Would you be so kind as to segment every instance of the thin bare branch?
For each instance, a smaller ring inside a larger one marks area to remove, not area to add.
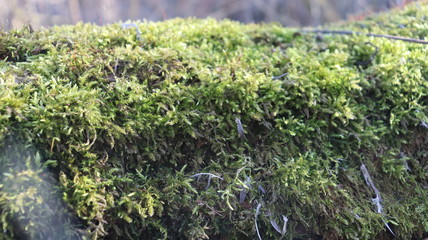
[[[382,34],[366,33],[352,31],[344,30],[315,30],[309,30],[303,29],[305,30],[300,30],[300,32],[314,33],[329,34],[351,35],[363,35],[375,37],[385,38],[390,39],[416,43],[423,44],[428,44],[428,41],[418,39],[402,37],[400,36],[386,35]]]

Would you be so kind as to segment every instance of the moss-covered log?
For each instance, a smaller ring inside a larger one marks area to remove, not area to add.
[[[163,22],[141,22],[100,26],[81,24],[33,31],[31,27],[0,33],[0,237],[7,239],[250,239],[391,239],[420,239],[428,233],[428,45],[360,35],[317,35],[273,24],[257,25],[207,19],[176,19]],[[395,11],[359,22],[330,26],[331,29],[386,34],[425,40],[428,35],[428,5],[420,3],[399,11]]]

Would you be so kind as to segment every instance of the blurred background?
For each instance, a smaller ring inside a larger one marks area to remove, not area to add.
[[[33,28],[45,27],[64,24],[73,24],[81,21],[94,23],[102,25],[118,21],[144,19],[156,21],[177,17],[195,17],[202,18],[210,16],[219,19],[227,18],[243,22],[279,22],[286,26],[314,26],[330,22],[342,20],[358,20],[375,12],[383,11],[392,8],[402,7],[407,4],[418,0],[0,0],[0,26],[4,29],[18,28],[25,24],[31,24]]]

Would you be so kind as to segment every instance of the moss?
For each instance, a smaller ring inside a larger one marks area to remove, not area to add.
[[[273,24],[249,25],[210,19],[175,19],[162,22],[135,22],[138,29],[121,27],[121,23],[104,26],[80,24],[33,31],[31,27],[0,33],[0,77],[0,229],[5,239],[35,239],[53,237],[60,239],[90,238],[95,239],[226,239],[257,238],[257,227],[263,239],[279,239],[284,217],[288,218],[284,239],[394,239],[388,228],[401,239],[419,239],[428,233],[427,177],[428,87],[428,49],[425,45],[357,35],[352,36],[326,35],[322,37]],[[423,38],[428,34],[428,5],[420,3],[403,10],[373,17],[364,21],[331,26],[333,28]],[[366,165],[374,185],[381,195],[382,214],[372,201],[375,192],[359,168]]]

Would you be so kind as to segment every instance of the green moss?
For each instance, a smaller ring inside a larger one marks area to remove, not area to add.
[[[120,23],[101,27],[88,24],[57,27],[35,31],[29,28],[0,33],[0,205],[1,237],[9,239],[54,237],[58,239],[93,238],[124,239],[206,239],[257,239],[256,222],[262,239],[276,239],[282,237],[271,224],[275,221],[282,230],[283,216],[288,218],[285,239],[302,239],[322,237],[326,239],[393,239],[388,227],[401,239],[420,238],[428,233],[427,149],[428,117],[428,49],[425,45],[364,36],[325,35],[321,38],[274,24],[257,25],[207,19],[175,19],[162,22],[135,22],[140,34],[133,28],[123,28]],[[428,5],[420,3],[403,10],[373,17],[362,22],[348,23],[331,28],[422,38],[428,34]],[[376,193],[366,182],[359,166],[365,164],[382,198],[382,214],[371,202]],[[244,138],[238,131],[237,121],[243,126]]]

